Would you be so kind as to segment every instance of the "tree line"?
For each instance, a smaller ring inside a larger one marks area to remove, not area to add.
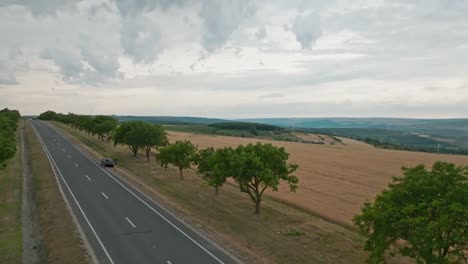
[[[14,156],[16,152],[16,138],[15,134],[18,127],[18,122],[20,118],[20,113],[16,110],[10,110],[6,108],[0,111],[0,170],[4,169],[6,165],[6,161]]]
[[[74,128],[95,136],[102,140],[113,141],[114,145],[126,145],[135,158],[140,150],[145,151],[147,162],[150,162],[151,151],[156,151],[155,158],[156,162],[166,169],[170,165],[178,168],[181,180],[184,180],[184,171],[192,167],[196,167],[197,173],[208,185],[214,188],[216,195],[229,177],[239,185],[240,191],[247,194],[255,205],[255,213],[259,214],[263,194],[268,189],[276,192],[281,181],[287,182],[291,191],[295,191],[298,185],[298,178],[292,174],[298,169],[297,165],[288,163],[289,155],[284,148],[280,148],[269,144],[250,144],[246,146],[240,145],[235,148],[228,147],[216,149],[212,147],[200,150],[188,140],[170,143],[168,139],[167,134],[162,126],[141,121],[130,121],[119,124],[116,120],[109,116],[96,116],[78,115],[70,113],[65,115],[51,111],[40,114],[38,119],[62,122]]]

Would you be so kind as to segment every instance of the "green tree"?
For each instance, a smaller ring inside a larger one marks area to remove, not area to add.
[[[252,144],[245,146],[239,145],[234,151],[227,169],[235,181],[239,184],[241,192],[247,193],[255,204],[255,213],[260,214],[260,205],[262,200],[262,196],[265,190],[269,188],[277,192],[281,180],[286,181],[289,185],[291,191],[296,191],[298,183],[298,178],[291,174],[297,170],[298,165],[287,163],[289,155],[283,147],[279,148],[269,144],[264,144],[258,143],[254,145]]]
[[[144,148],[148,162],[150,161],[150,157],[151,149],[156,148],[154,149],[159,149],[159,147],[166,146],[169,142],[167,136],[167,134],[162,126],[146,123],[147,124],[145,127],[143,136],[145,140],[143,149]]]
[[[15,135],[17,128],[18,121],[20,117],[19,112],[15,110],[10,110],[6,108],[0,111],[0,169],[4,169],[6,165],[6,161],[12,157],[13,157],[16,151],[16,140]]]
[[[353,221],[360,230],[368,235],[365,245],[365,249],[370,252],[369,263],[385,263],[385,254],[388,252],[392,254],[397,253],[413,258],[419,263],[460,263],[467,260],[466,252],[468,243],[468,169],[444,162],[438,162],[433,165],[432,170],[428,170],[422,165],[411,168],[403,168],[404,177],[395,177],[386,190],[377,196],[374,203],[367,202],[362,209],[362,213],[354,217]]]
[[[172,152],[171,154],[169,151],[166,151],[165,147],[158,150],[160,151],[156,153],[156,162],[160,164],[162,169],[163,167],[166,171],[169,163],[170,163],[171,157]]]
[[[179,168],[180,176],[182,180],[184,179],[183,170],[191,167],[192,163],[194,163],[196,158],[197,147],[193,145],[190,141],[184,140],[186,141],[176,141],[175,143],[167,145],[166,147],[160,149],[159,153],[156,157],[157,161],[161,163],[161,165],[166,164],[171,164]]]
[[[106,140],[109,142],[111,137],[112,132],[116,129],[117,125],[117,120],[114,118],[110,116],[95,116],[91,123],[91,127],[92,133],[98,135],[98,138],[103,141]]]
[[[145,135],[146,124],[149,124],[142,121],[130,121],[123,123],[116,129],[113,138],[115,146],[119,144],[128,146],[132,153],[135,158],[139,150],[145,147],[146,144]]]
[[[196,164],[198,165],[197,172],[208,185],[215,188],[215,193],[218,194],[218,189],[225,183],[227,178],[228,168],[230,168],[230,165],[233,149],[228,147],[216,150],[212,147],[205,149],[201,150],[197,155]]]

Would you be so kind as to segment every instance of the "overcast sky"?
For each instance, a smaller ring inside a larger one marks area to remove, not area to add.
[[[235,118],[250,117],[419,117],[427,118],[468,117],[468,0],[339,1],[251,0],[40,0],[0,0],[0,107],[18,109],[24,114],[37,114],[49,109],[64,113],[196,116]]]

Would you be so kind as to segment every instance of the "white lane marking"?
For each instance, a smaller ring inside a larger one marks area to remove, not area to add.
[[[168,260],[167,260],[167,264],[173,264]]]
[[[105,197],[105,199],[109,200],[107,199],[109,199],[107,195],[103,192],[100,193]]]
[[[78,167],[78,165],[79,164],[75,163],[75,166]]]
[[[62,151],[65,152],[67,151],[63,148]]]
[[[112,179],[116,182],[131,194],[145,205],[152,211],[163,219],[174,228],[190,240],[209,255],[221,264],[225,263],[222,261],[198,242],[178,227],[168,219],[137,195],[118,180],[106,170],[99,165],[96,161],[70,141],[69,139],[64,136],[60,134],[53,128],[49,127],[53,130],[64,139],[68,142],[78,151],[105,173]],[[141,194],[150,200],[153,200],[140,191]],[[206,240],[206,238],[202,238]]]
[[[92,181],[90,177],[87,175],[84,176],[90,181]]]
[[[69,155],[66,156],[69,158],[71,158],[71,156]]]
[[[96,232],[94,228],[87,217],[82,208],[68,184],[63,176],[63,175],[58,167],[58,166],[50,153],[42,138],[34,126],[32,126],[42,146],[45,151],[52,168],[55,168],[56,170],[59,174],[63,182],[67,188],[73,199],[80,211],[91,230],[104,252],[108,259],[111,264],[115,264],[113,260]],[[54,169],[54,174],[56,175]],[[63,198],[66,199],[66,197]]]
[[[132,221],[127,217],[125,218],[133,228],[137,228],[136,227]]]

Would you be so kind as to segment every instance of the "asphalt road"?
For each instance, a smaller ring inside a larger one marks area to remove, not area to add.
[[[78,221],[80,230],[99,263],[119,263],[138,264],[155,263],[170,264],[193,263],[207,264],[236,263],[227,253],[177,219],[153,201],[116,175],[112,173],[112,169],[104,169],[94,160],[62,135],[45,123],[40,121],[31,121],[55,172],[57,179],[76,220]]]

